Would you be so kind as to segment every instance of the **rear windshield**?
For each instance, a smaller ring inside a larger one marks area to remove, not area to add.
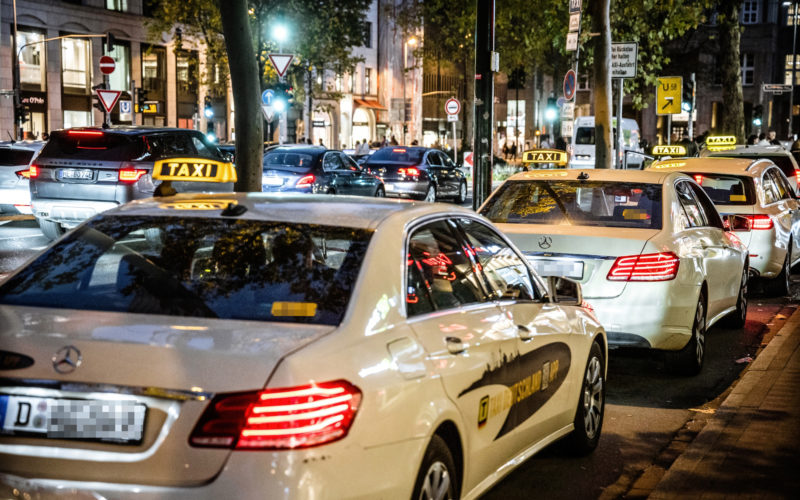
[[[45,307],[216,318],[336,325],[340,323],[346,309],[372,232],[353,228],[255,221],[168,217],[124,217],[102,216],[78,228],[0,286],[0,303]]]
[[[712,173],[689,173],[702,187],[714,204],[721,205],[750,205],[755,203],[755,194],[752,178]]]
[[[21,166],[28,165],[35,152],[26,150],[4,148],[0,148],[0,166]]]
[[[263,168],[266,169],[274,168],[297,171],[306,171],[312,168],[316,159],[316,155],[312,155],[304,152],[287,151],[275,150],[264,155],[263,162]]]
[[[594,181],[590,182],[570,181],[523,180],[505,182],[481,210],[481,214],[496,223],[516,223],[595,226],[658,229],[662,227],[661,213],[662,185],[655,184]]]
[[[385,162],[397,162],[402,163],[417,164],[421,163],[426,149],[420,148],[406,148],[400,147],[394,148],[390,147],[381,149],[372,154],[367,162],[368,163]]]
[[[145,151],[144,145],[140,136],[131,136],[119,134],[108,134],[100,132],[90,131],[84,133],[67,131],[53,132],[40,154],[40,158],[60,158],[82,160],[109,161],[129,161],[138,159],[144,155]]]

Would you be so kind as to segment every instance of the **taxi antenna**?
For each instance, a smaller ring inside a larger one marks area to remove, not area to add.
[[[235,204],[231,202],[227,206],[219,215],[229,217],[234,216],[238,216],[243,214],[247,211],[247,207],[241,205]]]
[[[590,179],[588,173],[584,172],[581,172],[577,177],[577,179],[582,181]]]

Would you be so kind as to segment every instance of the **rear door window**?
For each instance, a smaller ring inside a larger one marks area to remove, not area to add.
[[[706,226],[708,223],[691,186],[688,182],[682,181],[677,183],[676,190],[680,203],[686,215],[690,227],[699,227]]]
[[[198,153],[190,136],[186,134],[166,133],[164,134],[158,134],[148,135],[146,139],[148,146],[148,150],[153,160],[169,158],[190,157],[195,157]]]
[[[771,177],[779,195],[780,199],[791,199],[790,191],[788,187],[787,182],[784,175],[776,168],[771,168],[767,170],[767,174]]]
[[[764,172],[761,180],[762,188],[764,192],[765,204],[770,204],[775,203],[782,198],[781,191],[776,183],[774,178],[770,175],[769,170]]]
[[[329,152],[324,155],[323,161],[323,170],[327,172],[338,170],[342,169],[343,167],[341,159],[338,153],[334,152]]]
[[[201,138],[197,136],[192,136],[192,142],[195,149],[197,153],[197,156],[214,160],[221,161],[222,159],[221,155],[218,149],[214,146],[208,144]]]

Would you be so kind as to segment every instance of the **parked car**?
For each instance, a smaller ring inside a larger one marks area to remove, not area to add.
[[[436,149],[421,147],[389,146],[376,151],[363,165],[366,170],[382,179],[385,186],[387,196],[398,197],[407,197],[433,202],[446,197],[460,204],[467,200],[467,183],[465,174],[445,153]]]
[[[516,248],[486,220],[462,207],[363,199],[357,212],[349,198],[289,194],[239,193],[191,196],[187,194],[137,202],[99,214],[60,239],[0,285],[0,340],[4,357],[0,407],[7,417],[0,420],[0,497],[159,498],[223,499],[232,498],[425,498],[432,489],[441,498],[477,498],[533,454],[560,438],[578,455],[592,451],[602,435],[607,368],[605,331],[582,304],[580,286],[566,279],[539,280]]]
[[[737,236],[748,246],[750,267],[752,275],[768,279],[767,288],[770,293],[776,295],[785,295],[789,293],[791,268],[800,261],[800,205],[791,183],[777,166],[772,161],[764,159],[706,157],[654,162],[649,168],[657,170],[675,170],[691,175],[703,188],[722,215],[735,214],[741,215],[751,221],[751,230],[737,232]]]
[[[744,325],[747,304],[748,254],[746,246],[724,227],[721,217],[703,189],[688,176],[677,172],[622,170],[570,170],[537,170],[516,174],[495,190],[478,211],[495,223],[527,256],[539,274],[565,276],[579,281],[583,285],[584,296],[607,331],[610,345],[656,349],[665,351],[668,369],[688,375],[699,373],[705,360],[706,330],[727,315],[732,326]],[[734,216],[737,228],[748,221]]]
[[[322,146],[304,145],[285,145],[268,149],[263,156],[262,192],[299,192],[313,194],[340,194],[381,197],[385,196],[385,189],[381,180],[358,166],[352,158],[338,150],[330,150]]]
[[[176,191],[232,191],[236,175],[232,166],[200,131],[182,129],[121,126],[112,128],[84,127],[54,131],[30,169],[30,184],[32,211],[43,233],[47,238],[54,239],[89,217],[133,200],[151,197],[159,184],[152,179],[153,169],[169,164],[176,166],[170,180]],[[207,182],[186,182],[180,177],[202,179]]]
[[[29,167],[31,162],[46,143],[39,141],[14,141],[0,143],[0,213],[11,214],[31,214],[31,201],[29,182],[30,171]]]
[[[594,116],[581,116],[574,119],[574,133],[568,146],[571,156],[569,161],[568,168],[579,169],[595,169],[595,121]],[[640,169],[644,159],[644,151],[640,144],[641,133],[638,124],[634,119],[622,118],[622,136],[623,150],[620,158],[626,163],[626,168],[633,169]],[[612,145],[616,143],[616,118],[612,118],[612,136],[613,134]],[[612,146],[612,154],[615,153],[616,148]]]

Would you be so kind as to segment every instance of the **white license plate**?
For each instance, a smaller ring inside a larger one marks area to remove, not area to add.
[[[279,186],[283,185],[283,179],[282,177],[272,176],[264,176],[262,179],[262,184],[270,186]]]
[[[530,261],[539,276],[561,276],[581,280],[583,276],[584,263],[580,261],[558,260],[537,259],[530,259]]]
[[[108,401],[73,399],[47,398],[0,394],[0,433],[16,435],[37,435],[50,438],[112,441],[127,443],[138,442],[142,439],[146,409],[145,405],[131,401],[112,400]]]
[[[395,188],[394,185],[390,184],[385,184],[384,186],[386,191],[394,191]]]
[[[91,180],[93,176],[93,171],[90,169],[62,169],[60,172],[60,177],[63,179]]]

